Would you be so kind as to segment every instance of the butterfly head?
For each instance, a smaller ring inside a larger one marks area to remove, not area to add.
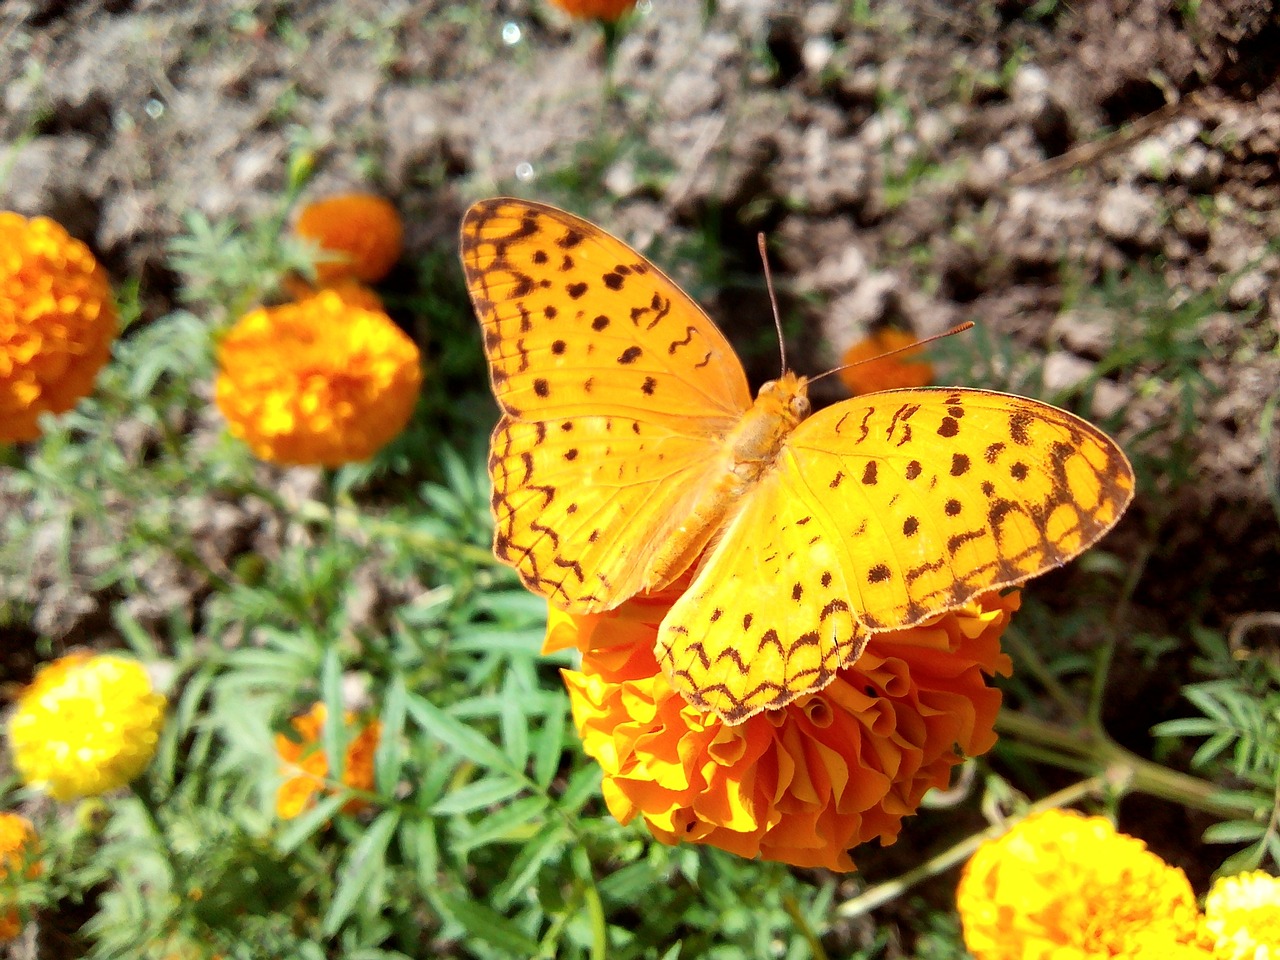
[[[787,370],[779,379],[767,382],[761,387],[755,402],[755,407],[767,413],[785,425],[789,431],[809,416],[811,412],[811,405],[808,396],[808,379]]]

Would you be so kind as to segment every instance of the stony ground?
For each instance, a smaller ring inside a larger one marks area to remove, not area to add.
[[[757,230],[770,234],[797,369],[820,371],[870,327],[893,322],[927,335],[972,318],[981,329],[946,346],[944,377],[1015,387],[1042,383],[1044,396],[1087,395],[1093,412],[1156,476],[1110,545],[1127,562],[1139,541],[1156,540],[1130,626],[1152,631],[1190,617],[1224,629],[1242,614],[1274,608],[1280,579],[1274,403],[1280,384],[1280,16],[1266,0],[903,3],[722,0],[704,22],[703,4],[650,0],[620,42],[607,84],[600,34],[529,0],[168,4],[154,0],[8,0],[0,8],[0,207],[54,216],[95,249],[116,278],[142,277],[145,310],[159,316],[176,302],[164,248],[192,209],[214,218],[264,216],[281,192],[291,143],[312,145],[320,171],[313,192],[372,187],[392,197],[408,222],[408,259],[453,249],[460,213],[473,198],[501,190],[572,206],[649,252],[701,297],[743,350],[757,383],[776,367],[755,247]],[[87,577],[29,574],[3,591],[31,602],[33,632],[89,642],[104,620]],[[249,507],[209,504],[209,536],[245,550]],[[166,604],[198,604],[198,583],[161,583]],[[1161,480],[1173,458],[1189,482]]]

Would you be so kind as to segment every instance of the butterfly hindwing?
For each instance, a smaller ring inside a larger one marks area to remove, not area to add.
[[[735,724],[764,709],[777,709],[806,692],[826,687],[840,667],[858,657],[869,635],[847,600],[850,592],[840,531],[808,500],[799,472],[774,469],[752,491],[660,627],[656,657],[676,689],[692,704]]]

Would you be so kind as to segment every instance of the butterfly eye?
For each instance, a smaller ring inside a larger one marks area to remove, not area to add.
[[[807,397],[798,395],[791,398],[789,405],[791,412],[797,420],[803,420],[811,413],[811,404]]]

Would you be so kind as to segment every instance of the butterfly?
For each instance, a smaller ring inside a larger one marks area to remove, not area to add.
[[[499,197],[474,203],[461,222],[461,257],[501,414],[490,441],[495,556],[515,569],[527,587],[573,615],[605,612],[638,595],[663,590],[687,572],[692,579],[661,622],[655,653],[666,676],[689,703],[732,724],[822,688],[858,657],[874,632],[906,628],[963,605],[980,593],[1012,586],[1061,565],[1094,544],[1115,524],[1133,496],[1134,476],[1124,453],[1110,437],[1074,415],[1039,401],[985,390],[953,387],[890,390],[842,401],[811,415],[806,379],[787,370],[751,397],[743,368],[725,337],[694,301],[647,259],[596,225],[552,206]]]

